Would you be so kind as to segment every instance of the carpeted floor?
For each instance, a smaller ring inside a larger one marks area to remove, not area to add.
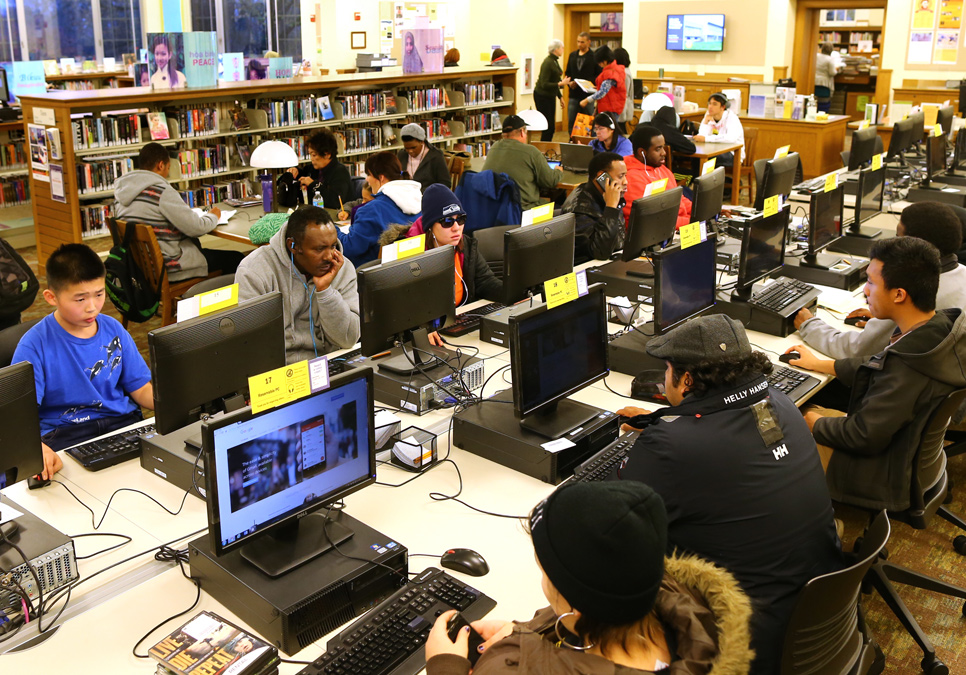
[[[937,517],[933,518],[927,531],[919,531],[900,523],[893,523],[893,533],[888,545],[889,559],[918,571],[966,588],[966,559],[955,552],[951,545],[952,538],[965,532],[957,531],[952,525]],[[948,666],[951,674],[966,674],[966,619],[963,615],[965,601],[911,588],[899,587],[903,598],[937,648],[938,655]],[[871,631],[887,656],[886,672],[906,675],[920,672],[921,653],[878,595],[863,596]],[[966,517],[966,455],[950,459],[948,470],[952,483],[961,489],[953,489],[953,502],[948,506],[953,513]],[[841,507],[836,514],[846,523],[845,545],[848,550],[866,522],[866,515],[857,510]],[[147,333],[160,326],[160,318],[156,317],[146,323],[129,325],[129,330],[147,361]],[[39,294],[37,300],[24,315],[24,320],[41,317],[51,310]],[[19,251],[33,267],[44,289],[43,270],[37,270],[36,249],[31,248]],[[90,241],[91,246],[100,253],[110,249],[110,237]],[[120,321],[120,317],[109,300],[103,310]]]

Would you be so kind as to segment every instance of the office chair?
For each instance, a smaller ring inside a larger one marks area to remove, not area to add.
[[[479,254],[488,265],[495,276],[502,279],[504,268],[504,232],[518,227],[514,225],[491,227],[475,231],[472,235],[477,241]]]
[[[966,399],[966,388],[951,393],[931,412],[915,453],[910,491],[910,507],[902,511],[889,511],[889,517],[919,529],[925,529],[935,513],[966,532],[966,521],[951,513],[942,505],[947,491],[946,457],[943,447],[945,433],[952,417]],[[966,589],[945,582],[880,558],[872,567],[866,578],[880,595],[906,630],[924,653],[921,663],[923,671],[929,675],[945,675],[949,673],[947,666],[937,658],[934,647],[899,595],[892,582],[905,584],[959,598],[966,599]],[[966,603],[962,609],[966,615]]]
[[[38,318],[11,326],[0,331],[0,368],[11,365],[14,353],[20,340],[27,331],[42,320]]]
[[[362,198],[362,194],[363,188],[366,182],[365,176],[352,176],[351,179],[352,192],[354,201]]]
[[[880,672],[884,661],[865,629],[859,602],[863,579],[887,543],[891,528],[885,511],[880,511],[866,531],[855,557],[855,562],[844,569],[817,577],[808,582],[801,592],[786,630],[782,658],[781,675],[788,675],[810,673],[862,675],[872,672]]]

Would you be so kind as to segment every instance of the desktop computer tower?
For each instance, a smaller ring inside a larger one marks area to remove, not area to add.
[[[619,419],[614,413],[599,409],[593,419],[573,430],[561,439],[571,442],[571,446],[557,451],[546,447],[552,440],[521,427],[520,422],[514,415],[512,405],[483,403],[469,407],[453,415],[453,443],[460,448],[555,486],[570,476],[577,466],[616,439],[619,433]],[[512,401],[512,391],[506,390],[491,398],[496,401]]]
[[[460,383],[472,392],[479,390],[484,384],[484,360],[474,357],[464,357],[458,375],[448,364],[423,369],[427,375],[418,372],[411,375],[402,375],[379,368],[379,360],[366,357],[358,357],[346,363],[348,368],[371,367],[374,372],[374,397],[377,402],[403,409],[417,415],[422,415],[448,404],[446,399],[451,397],[442,387]]]
[[[788,277],[814,284],[850,291],[858,288],[865,283],[868,260],[861,260],[842,258],[827,269],[805,265],[800,257],[786,256],[781,274]],[[824,252],[821,257],[833,257]]]
[[[194,448],[190,449],[186,441],[190,439],[200,445],[200,438],[202,421],[198,421],[166,435],[152,433],[141,436],[141,452],[140,461],[142,468],[203,500],[206,500],[205,485],[205,468],[204,457],[200,458]]]
[[[629,262],[615,261],[587,270],[587,284],[600,283],[605,283],[607,297],[616,297],[623,296],[633,303],[641,302],[646,304],[650,303],[654,293],[653,289],[655,281],[653,276],[648,277],[636,276],[627,273],[628,269],[637,270],[650,265],[639,260],[634,260]]]
[[[931,187],[926,188],[916,185],[909,189],[906,197],[906,201],[913,202],[932,201],[950,204],[961,207],[966,207],[966,188],[954,186],[950,185],[944,189],[938,189]],[[936,182],[944,182],[941,176]]]
[[[19,546],[30,565],[35,571],[41,586],[37,587],[36,580],[19,552],[11,546],[0,543],[0,580],[9,588],[21,588],[34,603],[39,602],[42,596],[47,597],[56,590],[79,578],[73,540],[17,504],[4,497],[0,497],[0,514],[12,510],[23,514],[13,519],[18,525],[17,531],[10,536],[10,541]],[[0,588],[0,608],[13,607],[19,609],[21,605],[21,598],[15,591]]]
[[[408,550],[402,545],[339,510],[331,514],[331,519],[348,527],[355,533],[338,547],[349,558],[331,550],[277,578],[268,577],[243,559],[238,549],[218,558],[212,551],[208,535],[204,535],[189,543],[190,576],[200,581],[203,589],[285,654],[292,655],[370,609],[407,582]],[[323,517],[316,513],[306,517]]]

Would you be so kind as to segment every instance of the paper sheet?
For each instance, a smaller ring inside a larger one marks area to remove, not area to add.
[[[237,210],[223,210],[219,219],[218,224],[228,224],[230,218],[234,216]],[[203,216],[206,212],[206,210],[196,207],[191,210],[200,216]]]

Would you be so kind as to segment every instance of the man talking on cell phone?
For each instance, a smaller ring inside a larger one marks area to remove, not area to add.
[[[575,213],[575,265],[595,259],[606,260],[616,250],[623,247],[625,228],[623,212],[624,194],[627,189],[627,168],[623,158],[619,154],[611,152],[601,152],[594,155],[589,165],[587,182],[578,186],[567,198],[562,208],[563,213]]]

